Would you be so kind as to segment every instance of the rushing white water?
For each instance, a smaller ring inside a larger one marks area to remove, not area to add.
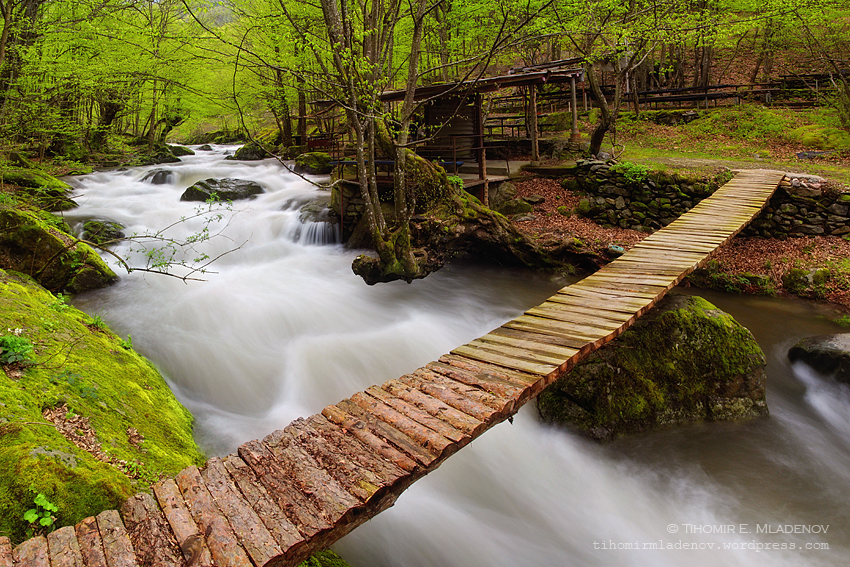
[[[810,374],[793,375],[784,357],[788,346],[803,335],[837,331],[814,317],[805,304],[758,300],[753,304],[719,295],[708,297],[753,329],[769,356],[769,418],[735,423],[694,425],[643,435],[602,446],[539,423],[532,407],[523,409],[512,424],[502,424],[448,460],[439,470],[412,486],[393,507],[337,543],[336,549],[355,566],[680,565],[837,565],[850,563],[847,496],[850,492],[850,432],[847,389]],[[117,285],[77,299],[79,306],[99,314],[159,366],[184,404],[195,414],[198,441],[209,454],[221,454],[375,383],[399,376],[486,332],[551,294],[562,282],[480,266],[450,266],[420,282],[367,286],[349,270],[355,253],[327,243],[335,234],[323,225],[301,225],[298,208],[319,192],[272,161],[242,163],[222,160],[223,147],[170,166],[169,182],[158,186],[140,180],[155,167],[76,178],[80,208],[67,215],[70,221],[101,217],[125,224],[128,234],[153,232],[194,214],[197,204],[179,202],[180,193],[194,181],[210,177],[233,177],[260,181],[268,191],[254,200],[238,202],[210,231],[224,233],[199,247],[212,258],[235,249],[213,264],[201,283],[136,272],[124,276]],[[198,218],[171,227],[166,236],[182,239],[205,227]],[[125,245],[115,250],[139,266],[145,258]],[[787,526],[826,533],[775,533]]]

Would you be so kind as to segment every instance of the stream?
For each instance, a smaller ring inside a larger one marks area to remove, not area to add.
[[[682,288],[681,293],[697,293],[728,312],[752,331],[767,356],[769,417],[738,422],[696,424],[639,435],[604,445],[540,423],[532,402],[511,423],[500,424],[407,490],[393,507],[354,531],[333,547],[355,567],[636,566],[658,565],[827,566],[850,565],[850,388],[787,361],[786,351],[802,337],[842,331],[828,319],[837,315],[827,307],[806,301],[730,295]],[[400,376],[483,334],[545,299],[566,282],[486,265],[451,265],[421,281],[367,286],[349,268],[356,254],[335,243],[335,230],[325,223],[301,224],[299,209],[320,192],[273,161],[237,162],[222,159],[234,147],[216,146],[173,165],[104,172],[73,178],[79,208],[64,214],[71,226],[89,218],[105,218],[125,225],[127,235],[152,233],[170,226],[164,235],[181,241],[208,228],[213,237],[188,255],[218,257],[200,282],[141,272],[126,273],[111,257],[104,257],[122,278],[116,285],[75,298],[77,307],[100,316],[123,338],[131,334],[133,347],[157,365],[180,400],[196,416],[196,439],[208,456],[232,453],[242,442],[263,436],[370,386]],[[196,214],[199,205],[178,200],[188,186],[209,176],[257,180],[267,191],[251,201],[238,201],[209,226]],[[124,243],[113,249],[137,267],[146,259],[138,245]],[[153,169],[169,170],[168,182],[156,186],[142,178]]]

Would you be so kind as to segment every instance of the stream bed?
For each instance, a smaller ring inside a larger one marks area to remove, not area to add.
[[[684,288],[707,298],[751,330],[767,356],[769,417],[738,422],[697,424],[633,436],[603,446],[539,422],[533,403],[449,459],[440,469],[412,486],[392,507],[333,546],[355,567],[626,566],[668,565],[829,566],[850,564],[850,388],[787,362],[786,350],[802,337],[842,331],[829,320],[837,315],[828,308],[808,301],[737,296]],[[200,282],[141,272],[127,273],[105,256],[122,279],[116,285],[75,298],[76,306],[102,318],[159,367],[180,400],[196,417],[196,439],[209,456],[220,455],[376,383],[398,377],[487,332],[548,297],[567,282],[524,272],[473,264],[451,265],[421,281],[367,286],[349,268],[356,253],[336,244],[334,228],[322,223],[301,223],[299,209],[322,192],[272,161],[236,162],[222,159],[232,147],[217,146],[168,167],[168,182],[157,185],[142,180],[154,167],[91,174],[72,179],[80,207],[65,214],[71,224],[99,217],[123,223],[127,235],[152,233],[171,225],[166,236],[182,240],[208,228],[216,236],[193,250],[217,259]],[[196,214],[198,203],[180,202],[180,195],[190,184],[212,176],[257,180],[267,191],[251,201],[235,201],[220,221],[206,225]],[[138,266],[146,261],[138,245],[122,244],[114,250]]]

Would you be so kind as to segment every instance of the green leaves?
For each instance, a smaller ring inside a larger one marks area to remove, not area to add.
[[[53,514],[58,512],[58,507],[48,500],[44,494],[39,492],[34,499],[35,508],[31,508],[24,513],[23,519],[31,525],[27,531],[28,537],[46,532],[51,532],[55,527],[56,518]]]
[[[33,346],[29,339],[13,334],[8,334],[0,337],[0,363],[5,364],[26,364],[33,362]]]

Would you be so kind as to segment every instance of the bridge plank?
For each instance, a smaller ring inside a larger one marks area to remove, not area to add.
[[[420,443],[424,447],[434,450],[441,456],[443,451],[451,449],[453,443],[469,441],[469,435],[464,433],[437,419],[377,387],[373,386],[363,392],[355,394],[351,399],[363,408],[389,423],[401,431],[405,432]]]
[[[155,484],[152,488],[159,505],[169,524],[185,560],[190,567],[199,566],[212,566],[213,562],[211,554],[204,540],[204,536],[197,527],[186,505],[174,480],[168,479]]]
[[[544,304],[537,308],[530,309],[526,312],[528,315],[550,319],[572,324],[578,330],[587,330],[589,335],[591,329],[595,330],[594,334],[600,335],[616,331],[624,325],[624,322],[578,312],[568,308],[564,304],[554,303]],[[569,358],[577,352],[577,349],[569,349],[573,351],[562,357],[562,360]]]
[[[109,567],[136,567],[137,563],[133,548],[125,527],[117,510],[106,510],[96,516],[97,526],[101,536],[105,558]]]
[[[438,399],[461,412],[472,417],[481,422],[488,425],[494,421],[494,417],[501,411],[504,405],[499,403],[497,399],[490,394],[451,380],[438,374],[420,369],[422,373],[406,374],[399,378],[400,382]],[[487,399],[491,400],[495,407],[483,403]]]
[[[245,500],[256,513],[270,533],[284,552],[284,557],[289,557],[298,552],[306,542],[305,538],[284,512],[275,502],[249,465],[236,455],[230,455],[221,459],[221,462]]]
[[[528,338],[524,338],[513,336],[507,336],[497,333],[491,332],[477,339],[483,342],[509,346],[515,348],[527,349],[536,353],[541,353],[560,361],[566,360],[576,354],[578,349],[556,345],[544,340],[535,340]]]
[[[339,447],[332,447],[324,437],[310,427],[303,418],[298,418],[289,425],[284,431],[290,436],[292,440],[313,457],[317,464],[329,473],[339,485],[359,500],[365,502],[387,484],[383,479],[356,463],[353,455]]]
[[[14,548],[12,552],[12,556],[15,567],[50,567],[48,546],[46,538],[42,536],[37,536],[21,543]]]
[[[432,362],[426,365],[425,369],[434,372],[472,387],[477,387],[501,400],[506,400],[512,405],[515,401],[525,388],[501,377],[478,371],[466,369],[450,363],[447,356],[443,356],[439,362]]]
[[[52,532],[47,537],[47,541],[51,567],[84,567],[83,560],[74,527],[70,526],[66,526]]]
[[[140,493],[127,500],[122,506],[121,513],[139,565],[163,567],[182,567],[185,563],[178,545],[165,518],[153,497],[146,493]]]
[[[542,352],[542,345],[534,349],[512,346],[507,342],[500,342],[493,340],[487,340],[483,337],[472,341],[465,346],[477,349],[483,349],[501,355],[508,356],[514,359],[526,361],[538,364],[557,366],[566,358],[557,353]]]
[[[12,551],[12,547],[11,542],[9,538],[4,536],[0,536],[0,567],[13,567]]]
[[[460,356],[478,361],[485,362],[504,368],[518,370],[542,376],[546,376],[556,370],[557,366],[552,364],[536,363],[524,360],[517,359],[507,356],[503,356],[495,352],[482,348],[477,348],[464,345],[451,350],[451,354]]]
[[[220,458],[214,457],[208,461],[206,465],[200,472],[203,482],[216,506],[226,518],[238,540],[247,553],[254,565],[264,565],[283,552],[273,536],[266,527],[256,512],[242,496],[239,490],[233,482]]]
[[[251,567],[251,562],[245,551],[240,545],[228,519],[223,515],[213,499],[201,476],[200,472],[195,465],[182,470],[174,479],[181,492],[188,509],[200,531],[206,535],[205,540],[215,562],[219,567]]]
[[[273,432],[263,439],[263,443],[269,448],[284,472],[290,479],[293,487],[312,500],[333,528],[345,523],[346,518],[362,507],[362,500],[349,493],[325,470],[313,458],[304,448],[295,443],[285,429]]]
[[[488,428],[483,421],[462,412],[439,399],[397,380],[390,380],[381,385],[381,389],[429,414],[433,417],[448,424],[455,429],[473,437],[478,435]]]
[[[556,295],[572,297],[577,297],[599,301],[617,302],[618,307],[635,308],[640,308],[653,298],[646,294],[616,290],[605,289],[599,286],[588,285],[581,282],[577,282],[568,288],[564,288],[558,291]]]
[[[84,519],[78,523],[75,527],[78,543],[84,562],[87,567],[107,567],[106,558],[104,554],[101,537],[97,525],[96,518],[92,516]]]
[[[333,524],[315,502],[304,494],[296,483],[277,461],[269,448],[261,440],[252,440],[238,447],[238,454],[248,465],[265,488],[269,496],[307,539],[316,538],[333,528]]]
[[[436,451],[425,447],[414,437],[399,429],[393,424],[386,422],[354,402],[350,399],[346,399],[335,405],[346,413],[363,421],[373,433],[389,442],[421,464],[427,467],[433,464],[439,456]]]
[[[489,335],[495,335],[548,344],[573,350],[583,354],[588,350],[587,343],[564,338],[556,334],[537,333],[529,330],[523,330],[502,326],[490,332]],[[574,307],[568,304],[554,303],[553,301],[553,305],[559,305],[563,308],[567,308],[572,311]],[[612,315],[622,315],[615,312],[608,312]]]
[[[512,382],[521,388],[515,394],[514,399],[519,406],[527,400],[530,395],[530,391],[529,387],[541,383],[540,376],[525,372],[509,369],[483,361],[471,359],[466,357],[449,354],[439,358],[439,362],[465,370],[476,373],[480,376],[486,375]]]
[[[408,476],[407,471],[384,458],[381,454],[372,451],[347,430],[333,423],[320,414],[316,414],[306,419],[307,426],[327,440],[331,447],[335,447],[346,454],[361,467],[369,471],[382,481],[382,486],[390,486],[400,479]],[[411,462],[415,468],[415,463]]]
[[[631,319],[635,313],[634,308],[630,307],[608,300],[584,298],[576,296],[557,293],[546,300],[545,304],[557,303],[569,306],[571,310],[575,309],[577,312],[586,313],[601,313],[607,318],[616,321],[623,319]]]
[[[328,406],[322,410],[322,415],[330,422],[338,425],[376,453],[406,472],[413,472],[419,467],[416,462],[401,451],[397,449],[390,443],[372,432],[364,421],[355,418],[344,412],[336,406]]]
[[[611,330],[585,326],[577,323],[570,323],[569,321],[559,320],[551,316],[544,316],[540,314],[534,315],[523,315],[516,318],[510,323],[524,323],[542,328],[554,330],[564,336],[570,336],[586,343],[595,341],[601,336],[607,335]]]

